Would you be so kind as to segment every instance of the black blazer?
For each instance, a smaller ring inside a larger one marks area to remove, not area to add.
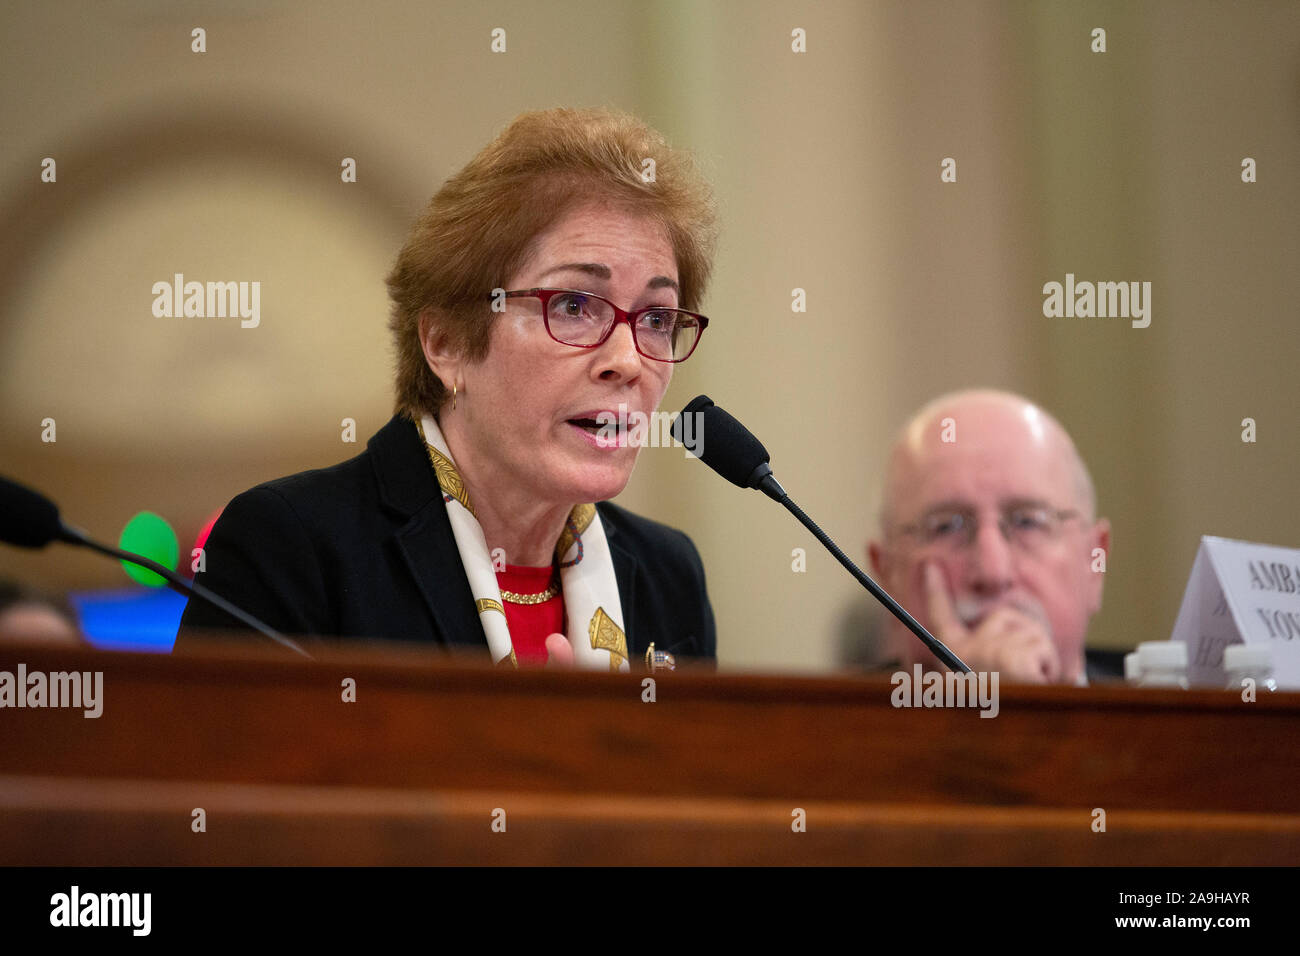
[[[349,461],[268,482],[239,495],[223,510],[205,545],[205,568],[195,580],[286,635],[325,638],[378,638],[489,653],[436,477],[414,422],[397,415],[368,441],[367,450]],[[699,554],[686,534],[606,502],[596,504],[607,535],[620,595],[631,668],[642,668],[648,645],[681,657],[715,659],[715,626]],[[182,652],[198,640],[192,632],[199,629],[249,630],[232,617],[193,597],[183,615],[174,649]]]

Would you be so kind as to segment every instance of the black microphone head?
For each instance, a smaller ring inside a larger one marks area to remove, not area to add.
[[[760,466],[769,462],[769,453],[758,439],[742,424],[705,395],[700,395],[691,401],[675,419],[672,426],[673,437],[683,444],[707,465],[731,482],[741,487],[750,487],[756,471]],[[695,437],[693,443],[683,439],[683,426],[688,421],[687,416],[693,416],[692,433]]]
[[[57,506],[46,497],[16,482],[0,477],[0,541],[26,548],[41,548],[50,542],[61,538],[63,533]]]

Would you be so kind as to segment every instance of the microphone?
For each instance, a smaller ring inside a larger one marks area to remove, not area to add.
[[[0,540],[21,547],[32,549],[41,548],[55,540],[63,540],[64,530],[60,521],[58,509],[53,502],[36,492],[13,481],[0,477]]]
[[[742,424],[705,395],[699,395],[688,404],[674,420],[671,429],[673,437],[707,465],[729,481],[741,487],[757,489],[786,507],[870,593],[918,638],[943,663],[955,672],[968,673],[971,669],[947,647],[918,622],[891,596],[853,562],[791,499],[776,479],[769,463],[770,455],[760,441]],[[708,439],[697,443],[695,447],[683,440],[683,426],[687,415],[700,416],[694,435]]]
[[[163,577],[171,588],[181,594],[198,596],[277,643],[309,659],[314,659],[296,643],[202,585],[185,580],[172,570],[146,557],[102,544],[91,538],[84,532],[61,521],[58,507],[49,499],[37,492],[0,475],[0,541],[28,549],[39,549],[54,541],[80,546],[144,567]]]

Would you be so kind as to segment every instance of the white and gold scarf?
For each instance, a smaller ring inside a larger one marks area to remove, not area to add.
[[[573,649],[577,668],[628,672],[628,654],[620,599],[613,563],[600,517],[593,504],[579,504],[573,508],[554,550],[560,561],[562,593],[566,615],[567,637]],[[418,424],[442,492],[451,525],[493,662],[518,666],[508,627],[496,573],[484,535],[444,437],[436,421],[426,413]]]

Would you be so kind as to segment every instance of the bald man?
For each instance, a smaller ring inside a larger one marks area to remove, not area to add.
[[[86,647],[78,625],[76,613],[66,599],[60,598],[6,579],[0,579],[0,644],[13,640],[74,647]]]
[[[912,614],[975,671],[997,671],[1003,681],[1085,684],[1084,642],[1089,620],[1101,605],[1104,576],[1098,556],[1110,551],[1110,523],[1095,516],[1095,493],[1087,470],[1065,429],[1050,415],[1019,395],[982,389],[943,396],[919,411],[902,430],[891,450],[882,498],[879,537],[868,544],[868,559],[880,583]],[[914,636],[891,618],[891,638],[904,666],[942,667]]]

